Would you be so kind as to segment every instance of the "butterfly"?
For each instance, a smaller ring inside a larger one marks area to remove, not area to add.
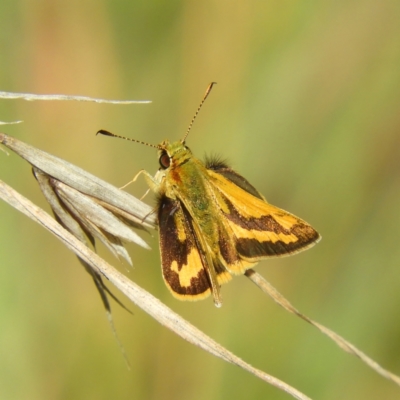
[[[263,259],[291,255],[309,248],[319,241],[320,237],[317,231],[306,222],[290,213],[272,205],[243,177],[228,166],[226,162],[216,158],[208,158],[204,162],[195,157],[186,144],[186,139],[196,117],[214,83],[210,83],[183,139],[175,142],[164,141],[157,146],[113,134],[102,129],[97,133],[127,139],[157,148],[160,168],[154,177],[142,169],[133,180],[143,173],[149,186],[158,196],[157,209],[159,231],[162,272],[165,283],[175,297],[181,300],[201,300],[212,294],[215,305],[222,306],[220,286],[232,279],[233,275],[240,275]]]

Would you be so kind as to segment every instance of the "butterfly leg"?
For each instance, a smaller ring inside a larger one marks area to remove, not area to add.
[[[153,192],[157,192],[163,175],[160,171],[157,171],[157,172],[154,177],[149,173],[145,170],[141,170],[135,175],[133,179],[121,187],[119,189],[123,189],[132,183],[136,181],[141,174],[143,174],[146,181],[149,187]],[[147,195],[147,191],[144,196]]]
[[[143,170],[139,172],[142,172],[144,175],[144,177],[149,187],[153,192],[158,193],[162,179],[165,177],[165,172],[161,170],[158,170],[155,175],[156,176],[153,176],[146,171]]]
[[[120,188],[121,190],[125,188],[132,183],[134,183],[137,179],[141,173],[146,173],[148,172],[144,170],[140,170],[134,177],[133,179],[121,187]]]
[[[147,189],[145,193],[140,198],[141,201],[145,198],[150,191],[150,187],[149,189]]]

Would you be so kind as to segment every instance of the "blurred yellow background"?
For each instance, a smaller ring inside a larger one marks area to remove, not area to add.
[[[150,99],[151,105],[110,105],[70,102],[29,102],[21,100],[0,100],[0,121],[23,119],[24,124],[1,127],[3,131],[77,165],[119,187],[143,168],[153,173],[159,168],[155,150],[138,144],[94,136],[99,128],[156,144],[165,139],[181,139],[210,81],[218,82],[195,123],[187,143],[196,155],[221,154],[272,203],[309,221],[324,237],[315,248],[296,256],[262,263],[256,268],[304,313],[335,330],[391,371],[400,374],[400,2],[392,0],[322,1],[307,2],[250,0],[246,2],[206,1],[37,1],[20,0],[0,2],[0,91],[75,94],[112,99]],[[128,371],[107,322],[102,305],[92,281],[71,252],[47,232],[4,203],[0,201],[0,399],[54,399],[286,399],[290,397],[236,367],[227,364],[182,341],[118,295],[134,312],[133,317],[112,303],[117,331],[130,359],[133,370]],[[128,276],[247,362],[281,379],[315,399],[400,399],[400,388],[376,374],[305,323],[279,308],[243,276],[223,287],[224,306],[216,310],[211,299],[196,303],[181,303],[170,295],[161,278],[157,233],[143,235],[154,249],[150,252],[128,244],[134,267]],[[1,178],[44,209],[49,209],[31,173],[29,165],[15,155],[0,153]],[[143,180],[126,188],[133,195],[142,195],[146,187]],[[100,246],[99,253],[123,271],[127,270]]]

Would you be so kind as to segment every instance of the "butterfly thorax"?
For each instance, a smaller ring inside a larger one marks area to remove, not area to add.
[[[209,195],[207,170],[204,164],[198,158],[194,157],[190,149],[180,142],[169,143],[168,141],[164,141],[161,145],[161,158],[164,151],[168,154],[170,161],[169,167],[165,169],[165,176],[160,188],[162,193],[171,199],[175,199],[181,202],[187,210],[191,217],[198,221],[199,227],[205,236],[209,238],[213,242],[217,241],[216,235],[217,231],[214,221],[215,220],[214,203]]]

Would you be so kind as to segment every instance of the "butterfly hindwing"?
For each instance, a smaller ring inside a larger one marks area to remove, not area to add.
[[[222,160],[217,157],[206,157],[205,165],[208,170],[212,170],[223,176],[230,181],[235,185],[246,191],[256,197],[260,199],[265,200],[263,196],[243,177],[228,166],[226,162]]]

